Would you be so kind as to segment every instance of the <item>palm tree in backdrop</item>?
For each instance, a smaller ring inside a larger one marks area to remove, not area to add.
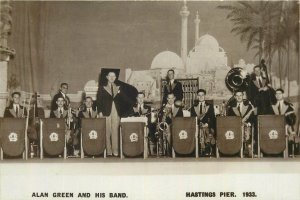
[[[240,36],[240,40],[247,43],[247,50],[252,49],[256,49],[257,51],[255,57],[258,56],[260,62],[264,54],[264,45],[265,39],[269,29],[273,28],[271,22],[275,16],[277,16],[274,12],[278,6],[278,2],[259,1],[261,2],[235,2],[230,5],[222,5],[217,7],[221,9],[225,9],[230,11],[228,15],[227,14],[227,19],[233,22],[233,27],[231,31],[233,33]]]
[[[247,42],[247,51],[251,48],[257,50],[257,54],[259,57],[259,62],[263,55],[267,60],[269,67],[269,73],[271,71],[273,57],[277,56],[278,61],[277,65],[278,69],[277,75],[278,74],[280,83],[280,87],[283,87],[282,81],[287,79],[288,97],[290,97],[290,87],[291,75],[294,75],[294,71],[299,73],[293,77],[298,79],[298,87],[300,79],[299,52],[299,1],[266,2],[262,1],[260,2],[234,2],[228,5],[217,6],[218,8],[230,11],[226,18],[233,22],[233,27],[231,31],[237,35],[239,35],[242,42]],[[300,100],[300,87],[298,93],[298,118],[300,115],[300,108],[299,104]],[[292,66],[291,60],[295,59],[297,55],[296,65]],[[298,120],[298,131],[300,135],[300,120]]]
[[[218,8],[227,10],[229,11],[227,18],[233,23],[233,27],[231,31],[233,33],[240,36],[241,41],[247,43],[247,50],[252,49],[258,50],[255,56],[258,56],[260,61],[264,55],[265,59],[266,57],[269,68],[268,72],[271,72],[272,66],[272,59],[277,52],[278,64],[278,74],[281,88],[283,86],[282,81],[286,76],[289,81],[290,79],[290,54],[292,50],[299,52],[299,11],[298,2],[279,2],[261,1],[259,2],[235,2],[225,5],[218,6]],[[290,86],[288,81],[288,97],[290,94]]]
[[[282,29],[285,37],[286,49],[286,61],[285,76],[287,77],[288,83],[288,97],[290,97],[290,82],[291,78],[290,74],[291,68],[292,67],[290,63],[291,59],[291,55],[292,51],[298,52],[299,50],[299,8],[297,4],[297,2],[285,2],[283,3],[284,9],[282,13],[282,24],[283,28]]]

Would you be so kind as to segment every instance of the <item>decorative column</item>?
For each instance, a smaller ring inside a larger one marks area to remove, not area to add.
[[[12,9],[10,5],[10,1],[0,1],[0,20],[1,18],[0,25],[0,117],[3,117],[4,112],[6,105],[8,93],[7,86],[8,77],[7,76],[7,71],[8,63],[11,57],[15,54],[14,50],[7,47],[7,39],[11,32],[11,26],[12,22],[11,15],[11,11]]]
[[[197,10],[195,21],[194,19],[195,27],[195,45],[196,47],[196,43],[199,37],[199,27],[200,21],[198,12]]]
[[[181,31],[181,57],[183,61],[185,69],[186,69],[187,50],[187,40],[188,22],[188,17],[190,12],[189,12],[187,7],[186,5],[186,1],[184,1],[184,4],[180,12],[181,18],[182,18]]]

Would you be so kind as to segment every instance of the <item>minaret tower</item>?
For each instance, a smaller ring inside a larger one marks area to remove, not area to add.
[[[197,12],[196,17],[194,21],[195,25],[195,45],[196,47],[196,43],[199,37],[199,27],[200,21],[198,11]]]
[[[187,50],[187,39],[188,21],[188,17],[190,13],[186,5],[186,1],[184,0],[184,4],[182,8],[181,9],[180,14],[182,19],[181,30],[181,57],[183,61],[184,65],[185,69],[186,68]]]

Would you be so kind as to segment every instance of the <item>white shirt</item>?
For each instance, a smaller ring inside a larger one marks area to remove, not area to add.
[[[259,80],[262,84],[262,77],[261,76],[257,76],[256,79],[259,85]]]
[[[142,108],[141,109],[142,111],[144,107],[142,106],[145,104],[138,104],[138,109]]]
[[[19,112],[20,111],[20,107],[19,104],[13,104],[14,111],[16,112],[17,107]]]
[[[240,102],[237,103],[237,108],[240,107],[240,111],[242,111],[243,107],[243,102],[238,103]]]
[[[206,111],[204,110],[205,106],[205,101],[201,102],[199,102],[199,113],[202,105],[202,113],[203,113]]]
[[[172,114],[174,111],[175,105],[173,103],[172,106]]]
[[[63,113],[64,109],[62,108],[58,108],[59,113]]]
[[[278,104],[277,107],[280,106],[280,111],[282,111],[283,101],[284,100],[280,100],[279,102],[278,100]]]
[[[173,80],[170,80],[171,85],[173,85],[175,79],[171,79]]]
[[[87,111],[91,113],[92,115],[92,108],[87,108]]]
[[[62,91],[61,94],[62,94],[64,99],[66,98],[66,93],[65,95]]]

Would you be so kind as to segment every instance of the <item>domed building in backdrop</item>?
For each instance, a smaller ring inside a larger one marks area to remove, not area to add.
[[[170,68],[174,69],[176,74],[180,74],[185,72],[184,64],[180,56],[173,52],[169,51],[164,51],[157,54],[153,59],[149,70],[142,70],[132,71],[129,67],[125,72],[126,75],[125,80],[130,84],[136,87],[140,91],[144,92],[147,100],[152,102],[156,102],[160,101],[160,85],[161,79],[166,76],[167,72]]]
[[[169,51],[163,51],[155,56],[152,61],[150,69],[151,70],[159,69],[163,74],[167,74],[166,73],[170,68],[170,67],[176,70],[177,73],[181,73],[184,72],[184,64],[180,56],[179,57],[176,53]]]
[[[182,17],[181,42],[181,57],[174,52],[168,51],[163,51],[157,54],[153,59],[150,68],[147,70],[137,70],[133,71],[129,68],[126,69],[125,81],[130,84],[134,85],[138,90],[144,92],[148,101],[161,102],[162,90],[166,75],[168,70],[171,69],[175,70],[176,79],[182,82],[184,93],[184,101],[185,105],[191,105],[196,97],[196,91],[200,88],[206,89],[208,99],[213,99],[217,104],[231,97],[231,92],[226,87],[224,82],[226,75],[230,68],[227,64],[227,56],[225,51],[219,44],[216,38],[209,34],[199,37],[199,25],[200,21],[198,13],[196,14],[195,23],[195,44],[188,54],[187,45],[187,23],[189,12],[185,4],[181,9],[180,14]]]
[[[163,92],[162,88],[165,83],[166,74],[169,69],[174,69],[176,78],[183,84],[184,98],[184,104],[188,107],[192,105],[197,95],[196,92],[200,87],[207,91],[207,98],[213,100],[216,105],[226,99],[231,98],[231,92],[226,87],[224,82],[226,75],[230,68],[227,64],[227,56],[225,51],[219,44],[216,38],[209,34],[199,37],[199,27],[200,21],[198,12],[194,21],[195,25],[195,41],[194,46],[188,53],[187,44],[187,35],[188,30],[187,25],[189,12],[185,2],[180,12],[182,18],[181,35],[181,50],[180,55],[174,52],[167,50],[158,53],[149,64],[149,69],[145,70],[133,70],[130,68],[125,68],[125,81],[137,88],[137,90],[145,93],[146,101],[152,102],[155,105],[159,106],[162,98]],[[91,82],[86,84],[84,91],[95,99],[98,85],[97,87],[97,82]]]
[[[196,45],[195,46],[189,53],[186,64],[187,73],[192,74],[196,74],[204,72],[202,71],[212,70],[216,70],[226,68],[227,70],[227,57],[225,52],[223,48],[219,46],[218,41],[212,36],[208,34],[205,34],[205,35],[201,37],[196,41]]]

